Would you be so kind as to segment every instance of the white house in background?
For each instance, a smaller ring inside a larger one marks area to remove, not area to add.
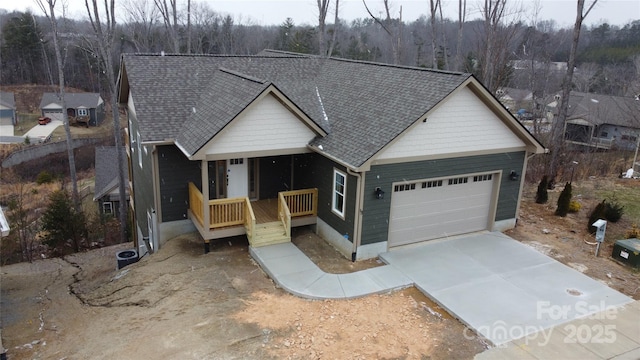
[[[0,92],[0,136],[13,136],[14,132],[14,127],[17,123],[16,107],[14,94],[10,92]]]

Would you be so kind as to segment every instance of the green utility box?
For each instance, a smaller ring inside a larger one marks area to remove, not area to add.
[[[617,260],[623,263],[631,266],[640,268],[640,240],[635,238],[631,238],[633,239],[617,240],[613,249],[612,257]]]

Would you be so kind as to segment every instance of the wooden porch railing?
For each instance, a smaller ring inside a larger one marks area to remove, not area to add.
[[[278,216],[283,224],[287,237],[290,237],[291,231],[291,213],[287,204],[284,196],[281,191],[278,195]]]
[[[311,215],[316,217],[317,215],[318,191],[316,187],[311,189],[306,189],[281,192],[279,193],[282,197],[288,208],[292,217],[307,216]]]
[[[189,183],[189,205],[191,212],[202,227],[209,230],[232,226],[244,225],[248,236],[252,237],[254,233],[256,221],[249,199],[245,197],[209,200],[209,219],[208,224],[204,224],[204,216],[203,197],[201,192],[193,183]]]
[[[254,213],[248,197],[245,197],[245,222],[244,222],[246,234],[249,241],[253,241],[252,240],[255,234],[256,222],[255,214]]]
[[[201,226],[204,226],[203,215],[203,199],[202,194],[199,190],[194,184],[190,182],[189,185],[189,205],[191,212],[195,217],[198,222],[199,222]]]

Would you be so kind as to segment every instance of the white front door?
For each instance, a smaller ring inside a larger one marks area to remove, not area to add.
[[[242,197],[247,197],[249,194],[248,190],[249,188],[249,182],[248,159],[245,158],[227,159],[227,198]]]

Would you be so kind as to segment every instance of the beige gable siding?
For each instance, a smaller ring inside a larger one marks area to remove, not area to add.
[[[376,160],[384,160],[416,157],[435,156],[454,153],[459,154],[478,152],[490,152],[502,149],[524,148],[525,144],[468,88],[464,88],[453,95],[443,104],[428,116],[426,123],[422,122],[416,125],[389,147],[379,154]]]
[[[224,154],[233,154],[269,152],[275,152],[283,154],[305,151],[308,143],[314,138],[316,134],[284,106],[272,95],[268,95],[251,106],[235,119],[198,152],[195,157],[199,157],[203,155],[214,155],[218,157]]]

